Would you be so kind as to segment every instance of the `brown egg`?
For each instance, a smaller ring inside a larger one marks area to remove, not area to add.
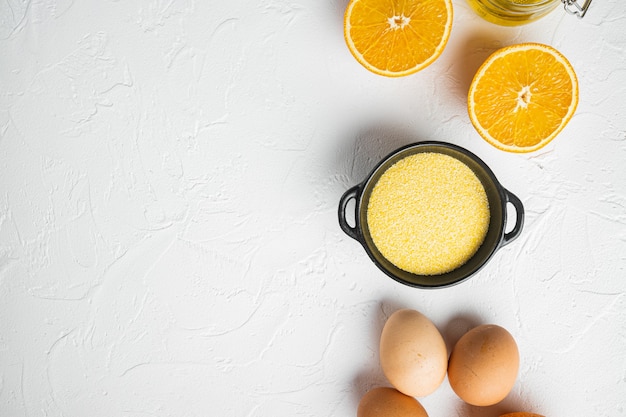
[[[536,413],[522,412],[512,412],[514,413],[509,413],[501,415],[500,417],[544,417],[543,415],[535,414]]]
[[[359,404],[357,412],[357,417],[428,417],[427,413],[421,404],[413,397],[405,395],[393,388],[387,387],[378,387],[367,392],[362,398]]]
[[[481,325],[469,331],[460,338],[454,347],[448,363],[448,379],[453,390],[460,398],[471,405],[484,406],[496,404],[505,398],[513,387],[519,370],[519,353],[517,345],[511,334],[502,327],[495,325]]]
[[[445,378],[447,367],[447,349],[442,335],[432,322],[425,316],[417,311],[409,309],[402,309],[393,313],[386,322],[381,335],[380,346],[380,361],[382,370],[391,384],[401,392],[409,396],[422,397],[434,392],[441,384]]]

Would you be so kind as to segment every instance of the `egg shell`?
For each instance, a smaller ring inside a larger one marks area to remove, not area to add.
[[[405,395],[393,388],[387,387],[378,387],[369,391],[362,397],[357,410],[357,417],[428,417],[428,414],[418,400],[413,397]]]
[[[455,345],[450,356],[448,368],[448,377],[450,385],[455,393],[463,400],[471,405],[484,406],[496,404],[505,398],[514,386],[519,368],[519,353],[517,345],[511,334],[506,329],[490,323],[473,328],[462,336]]]
[[[434,324],[424,315],[416,310],[408,309],[401,309],[394,312],[387,320],[382,331],[380,342],[380,362],[383,372],[391,384],[401,392],[410,396],[421,397],[431,394],[440,386],[446,376],[448,354],[445,342],[441,334]]]
[[[514,413],[509,413],[501,415],[499,416],[502,417],[545,417],[545,416],[538,414],[526,412],[512,412]]]

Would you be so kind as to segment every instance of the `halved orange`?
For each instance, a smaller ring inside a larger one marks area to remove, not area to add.
[[[372,72],[389,77],[405,76],[416,72],[431,64],[441,55],[447,43],[452,25],[452,0],[350,0],[344,16],[344,35],[348,48],[359,63]]]
[[[497,148],[510,152],[530,152],[540,149],[556,137],[564,128],[572,117],[578,104],[579,94],[577,77],[571,64],[561,53],[551,46],[534,43],[523,43],[502,48],[494,53],[484,62],[475,75],[469,89],[468,98],[468,110],[471,122],[480,135],[488,142]]]

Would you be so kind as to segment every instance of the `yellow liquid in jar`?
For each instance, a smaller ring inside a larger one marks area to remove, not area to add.
[[[534,21],[546,15],[556,8],[560,4],[562,4],[560,0],[467,0],[469,4],[476,13],[484,19],[495,24],[506,26],[514,26],[526,24]]]

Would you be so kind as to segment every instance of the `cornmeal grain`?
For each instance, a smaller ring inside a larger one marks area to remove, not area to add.
[[[486,193],[480,181],[469,167],[453,157],[438,153],[418,153],[402,159],[385,171],[373,188],[367,208],[367,224],[374,243],[383,256],[399,268],[420,275],[437,275],[454,270],[469,260],[482,244],[489,226],[490,212]]]

